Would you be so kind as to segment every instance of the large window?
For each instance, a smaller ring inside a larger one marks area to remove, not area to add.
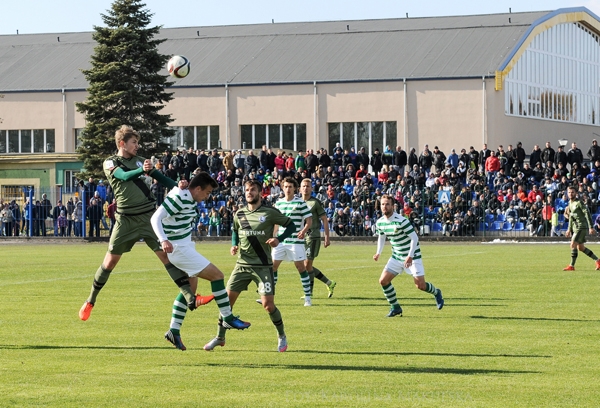
[[[306,124],[263,124],[259,125],[240,125],[241,144],[243,149],[260,149],[264,145],[273,149],[281,149],[299,151],[297,150],[306,151]]]
[[[68,193],[73,193],[77,191],[78,191],[78,184],[77,186],[78,181],[76,177],[75,178],[75,174],[79,172],[81,170],[65,170],[64,173],[64,181],[63,192]]]
[[[55,133],[54,129],[27,129],[23,130],[0,130],[0,154],[5,153],[46,153],[55,151]]]
[[[187,149],[191,147],[194,149],[209,149],[220,148],[220,140],[219,126],[185,126],[181,127],[174,127],[175,135],[171,137],[164,137],[161,141],[169,146],[172,151],[180,147]]]
[[[397,142],[397,121],[390,121],[388,122],[358,122],[328,123],[329,137],[329,154],[333,154],[336,146],[339,144],[343,149],[354,147],[357,153],[363,146],[367,154],[371,155],[377,147],[382,154],[385,148],[388,144],[392,150],[395,150]]]
[[[598,110],[600,103],[600,36],[579,23],[567,23],[557,25],[537,35],[506,77],[505,84],[505,113],[509,115],[557,121],[595,125],[599,125]]]

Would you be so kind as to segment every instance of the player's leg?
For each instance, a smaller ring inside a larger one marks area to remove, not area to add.
[[[402,309],[397,299],[396,292],[394,287],[392,281],[399,272],[398,270],[393,270],[391,266],[386,265],[385,269],[383,270],[379,280],[379,284],[381,285],[384,295],[391,307],[387,317],[393,317],[397,315],[402,316]],[[392,259],[390,259],[389,264]]]
[[[286,245],[286,257],[294,262],[294,264],[299,274],[305,297],[304,298],[305,301],[304,306],[312,306],[311,298],[312,292],[310,282],[310,278],[305,265],[306,256],[306,252],[304,244],[292,244],[290,245]]]
[[[596,269],[596,270],[600,270],[600,261],[596,255],[589,248],[585,247],[584,243],[580,243],[579,245],[578,243],[578,249],[581,253],[582,252],[593,260],[595,261]]]
[[[263,307],[268,314],[278,333],[278,351],[283,352],[287,351],[287,339],[284,328],[283,320],[279,310],[274,303],[275,287],[273,283],[273,278],[272,269],[268,268],[256,268],[255,272],[260,281],[258,284],[258,291],[261,296],[261,300]]]
[[[565,271],[575,271],[575,264],[577,260],[578,256],[579,249],[579,245],[585,243],[585,231],[579,230],[574,230],[570,244],[571,254],[571,261],[569,265],[562,270]]]
[[[98,295],[106,283],[112,271],[116,266],[120,260],[121,254],[115,254],[107,252],[101,265],[97,270],[95,274],[90,295],[79,311],[79,315],[80,319],[85,321],[89,318],[96,301]]]
[[[211,290],[219,310],[225,328],[242,330],[250,327],[250,323],[241,320],[232,314],[230,299],[225,288],[224,277],[223,273],[213,264],[209,263],[200,273],[198,276],[211,282]],[[202,256],[199,253],[198,256]]]
[[[436,304],[438,309],[442,309],[444,302],[441,290],[430,283],[425,281],[424,269],[421,259],[413,261],[412,265],[408,268],[407,272],[413,275],[414,282],[417,288],[422,291],[432,294],[436,300]]]

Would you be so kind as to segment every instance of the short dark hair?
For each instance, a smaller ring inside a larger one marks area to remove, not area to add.
[[[205,172],[200,172],[193,177],[189,184],[189,188],[195,188],[199,186],[203,191],[207,186],[211,186],[214,189],[218,188],[219,186],[218,182],[207,173]]]
[[[254,179],[255,180],[249,180],[244,183],[245,188],[248,189],[252,187],[253,186],[255,186],[258,190],[260,193],[262,190],[262,185],[258,180]],[[237,179],[236,180],[237,182]]]
[[[288,176],[284,178],[282,185],[287,182],[288,183],[293,184],[296,190],[298,187],[298,183],[296,179]]]

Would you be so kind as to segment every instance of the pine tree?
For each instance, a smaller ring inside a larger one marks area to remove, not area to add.
[[[102,163],[109,156],[115,153],[116,149],[114,138],[115,131],[123,124],[130,125],[141,134],[139,154],[146,157],[161,151],[160,139],[175,134],[168,126],[172,120],[170,115],[159,114],[165,103],[173,98],[172,93],[165,92],[165,88],[174,84],[158,72],[167,64],[168,56],[158,53],[158,47],[165,39],[153,39],[159,32],[160,26],[149,27],[152,15],[140,0],[115,0],[107,14],[101,15],[106,27],[94,27],[93,39],[98,43],[91,58],[92,69],[82,71],[90,85],[87,90],[89,95],[85,102],[75,104],[78,111],[85,115],[86,125],[82,132],[82,143],[77,150],[84,165],[84,170],[78,175],[81,180],[90,177],[104,178]]]

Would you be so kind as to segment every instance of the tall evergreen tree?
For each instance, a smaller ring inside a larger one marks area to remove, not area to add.
[[[85,102],[77,103],[77,110],[85,115],[86,125],[82,133],[82,143],[77,150],[84,165],[84,170],[78,177],[85,180],[89,176],[103,178],[102,162],[115,152],[114,132],[123,124],[128,124],[140,133],[140,155],[147,156],[162,151],[159,142],[161,137],[174,135],[174,131],[167,126],[172,120],[171,115],[159,114],[165,103],[173,98],[172,93],[165,92],[165,87],[172,86],[166,76],[159,73],[168,60],[168,56],[162,55],[158,52],[158,46],[165,39],[153,39],[159,32],[161,26],[148,27],[151,21],[152,14],[140,0],[115,0],[107,14],[101,15],[106,27],[94,27],[93,39],[98,43],[91,58],[92,69],[82,71],[89,84],[88,90],[89,95]]]

